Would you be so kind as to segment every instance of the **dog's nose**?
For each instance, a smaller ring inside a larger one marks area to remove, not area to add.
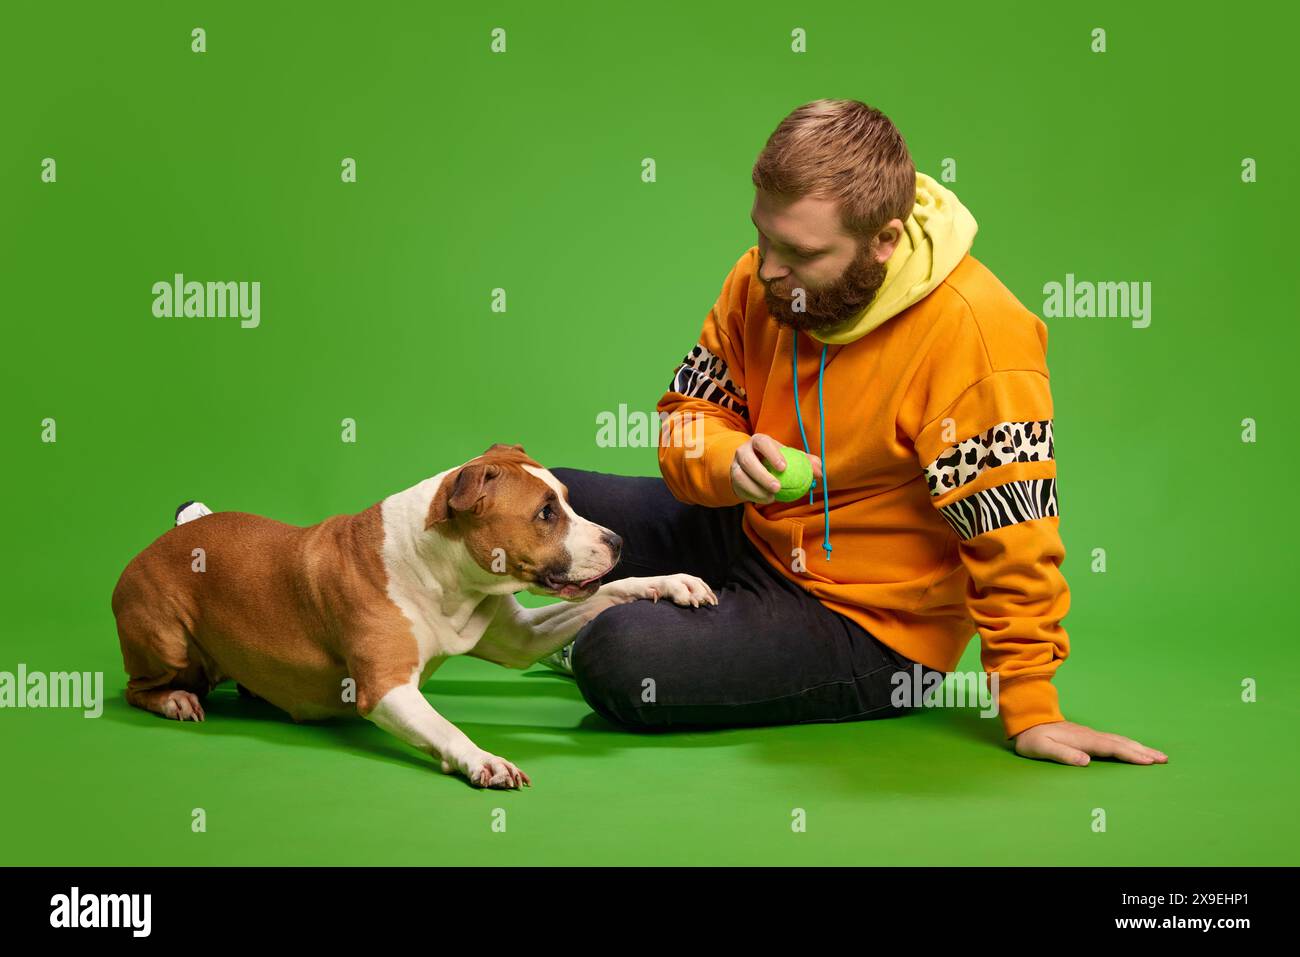
[[[621,553],[622,541],[621,537],[612,531],[607,530],[602,533],[601,541],[608,546],[615,560],[618,559]]]

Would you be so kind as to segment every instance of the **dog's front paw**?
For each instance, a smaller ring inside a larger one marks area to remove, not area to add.
[[[444,760],[442,764],[443,772],[450,773],[456,771],[463,775],[475,787],[502,789],[519,789],[525,786],[532,786],[530,777],[511,762],[485,751],[478,751],[455,763]]]
[[[630,580],[637,583],[641,593],[638,597],[649,599],[656,602],[662,597],[666,597],[679,605],[697,607],[704,604],[717,605],[719,600],[707,583],[695,576],[680,573],[671,575],[650,577]]]

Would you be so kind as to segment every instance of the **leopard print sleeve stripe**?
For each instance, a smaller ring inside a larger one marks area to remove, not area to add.
[[[939,497],[974,480],[985,471],[1013,462],[1035,462],[1053,459],[1052,420],[1003,422],[942,451],[925,469],[931,497]]]

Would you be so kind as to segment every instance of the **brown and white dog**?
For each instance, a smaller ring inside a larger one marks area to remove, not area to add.
[[[481,455],[351,515],[337,516],[305,529],[237,511],[210,513],[172,528],[128,563],[112,596],[131,704],[173,719],[202,721],[204,696],[219,682],[231,679],[300,720],[358,714],[438,760],[444,773],[459,772],[476,786],[517,788],[532,781],[512,763],[481,749],[433,708],[419,688],[448,656],[467,654],[514,668],[527,667],[571,641],[582,626],[608,607],[643,598],[666,597],[681,605],[717,604],[716,596],[702,580],[685,574],[602,582],[619,561],[621,538],[573,512],[564,485],[517,446],[493,445]],[[545,607],[525,610],[513,595],[522,590],[566,599]]]

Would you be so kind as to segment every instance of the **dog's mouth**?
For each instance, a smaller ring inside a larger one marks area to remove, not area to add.
[[[599,574],[582,580],[562,579],[548,575],[543,578],[541,584],[545,590],[560,597],[568,599],[575,599],[588,597],[599,588],[603,578],[613,570],[613,564]]]

